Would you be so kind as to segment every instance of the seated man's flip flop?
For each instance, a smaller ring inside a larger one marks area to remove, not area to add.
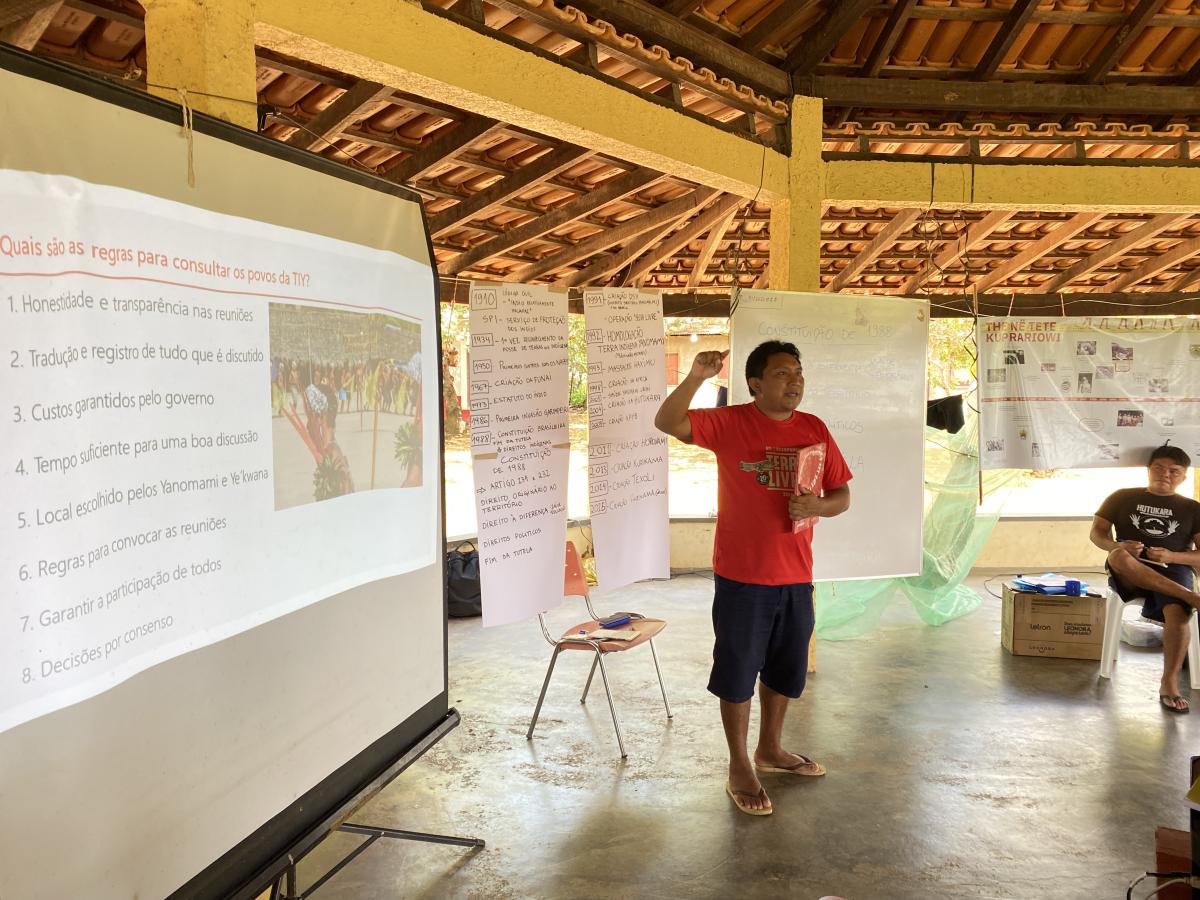
[[[1190,712],[1190,707],[1187,700],[1183,697],[1179,695],[1172,695],[1160,694],[1159,699],[1160,703],[1167,711],[1178,714],[1185,714]]]
[[[725,787],[726,792],[733,801],[738,810],[751,816],[765,816],[773,814],[773,807],[759,808],[751,807],[738,797],[758,799],[766,799],[765,789],[760,788],[757,794],[749,792],[733,790],[728,781]]]
[[[789,767],[781,767],[771,766],[755,763],[756,771],[767,773],[780,773],[797,775],[801,776],[818,777],[827,774],[824,766],[802,755],[797,754],[801,762]]]

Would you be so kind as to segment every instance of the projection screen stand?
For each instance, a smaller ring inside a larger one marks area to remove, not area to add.
[[[368,839],[345,856],[302,893],[297,892],[295,863],[290,864],[281,879],[274,884],[269,900],[304,900],[316,892],[319,888],[380,838],[387,838],[466,847],[474,850],[483,849],[486,845],[482,839],[457,837],[347,823],[337,827],[337,831],[369,836]]]
[[[282,871],[271,881],[269,900],[305,900],[372,845],[381,838],[422,842],[464,847],[474,851],[484,849],[486,845],[483,839],[458,837],[351,823],[334,824],[325,834],[335,831],[363,835],[369,838],[347,854],[303,892],[298,891],[296,867],[302,858],[316,846],[319,841],[309,841],[294,848],[300,854],[288,853]],[[355,808],[363,803],[419,758],[459,722],[458,711],[451,709],[443,721],[397,760],[365,791],[358,797]]]

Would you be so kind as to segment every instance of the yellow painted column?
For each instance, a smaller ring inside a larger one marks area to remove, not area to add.
[[[820,286],[820,232],[824,193],[823,185],[824,169],[821,158],[822,118],[822,102],[820,98],[794,96],[792,102],[790,125],[791,151],[788,161],[788,196],[786,200],[777,200],[771,205],[769,286],[774,290],[803,291],[818,291]]]
[[[257,130],[256,65],[254,47],[254,1],[249,0],[144,0],[147,51],[147,79],[150,93],[175,102],[181,102],[180,89],[186,90],[186,99],[191,108],[251,130]]]

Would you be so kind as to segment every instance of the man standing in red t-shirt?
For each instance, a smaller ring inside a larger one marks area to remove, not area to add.
[[[718,468],[718,512],[714,552],[714,662],[707,689],[718,697],[730,755],[729,778],[725,789],[740,811],[753,815],[769,815],[774,809],[757,776],[761,771],[819,777],[826,769],[807,757],[786,751],[780,742],[788,701],[803,693],[813,621],[811,527],[793,534],[792,521],[838,515],[849,509],[851,473],[826,426],[817,417],[797,411],[805,386],[799,351],[793,344],[770,340],[758,346],[747,359],[746,376],[753,402],[716,409],[688,409],[701,383],[719,373],[728,351],[698,353],[688,375],[664,401],[654,420],[658,430],[716,453]],[[826,444],[820,493],[795,493],[796,457],[798,449],[822,442]],[[760,734],[752,762],[747,750],[750,703],[758,680],[761,711]]]

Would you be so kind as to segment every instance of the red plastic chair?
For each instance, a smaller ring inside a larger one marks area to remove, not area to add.
[[[591,605],[586,577],[575,545],[569,540],[566,544],[564,583],[564,596],[580,596],[592,618],[568,628],[557,640],[551,636],[544,612],[538,616],[544,637],[553,648],[547,671],[526,737],[531,741],[558,656],[565,650],[584,650],[594,654],[591,668],[580,702],[585,703],[597,666],[601,674],[622,758],[627,757],[621,728],[604,664],[604,656],[627,651],[643,644],[649,644],[668,719],[673,718],[653,640],[667,625],[663,620],[647,618],[639,614],[630,613],[631,621],[620,628],[635,630],[638,636],[628,641],[595,639],[587,636],[601,628],[598,615]]]

